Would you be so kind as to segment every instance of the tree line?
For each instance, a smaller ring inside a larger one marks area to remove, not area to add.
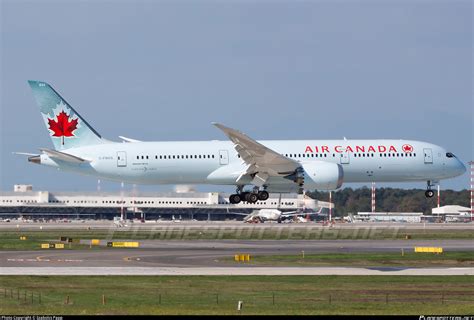
[[[425,214],[431,214],[431,209],[437,206],[437,194],[432,198],[425,198],[425,189],[410,189],[388,188],[377,188],[375,193],[376,201],[376,212],[422,212]],[[332,193],[332,202],[336,205],[332,213],[336,216],[343,216],[348,213],[367,212],[371,212],[371,189],[367,187],[363,187],[358,189],[346,188]],[[440,205],[458,205],[466,207],[470,207],[470,190],[457,191],[451,190],[441,190],[440,195]],[[322,201],[329,201],[329,192],[314,191],[305,193],[308,197]]]

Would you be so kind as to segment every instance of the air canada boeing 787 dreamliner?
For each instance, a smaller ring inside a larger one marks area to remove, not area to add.
[[[430,143],[408,140],[265,140],[257,141],[238,131],[218,123],[212,123],[225,134],[230,141],[191,141],[147,142],[121,137],[124,143],[113,142],[105,139],[95,130],[47,83],[40,81],[28,81],[52,141],[55,149],[42,148],[40,154],[27,154],[30,162],[106,179],[138,184],[207,184],[236,186],[236,192],[230,196],[229,202],[235,204],[241,201],[254,202],[268,199],[270,192],[301,192],[305,189],[332,190],[340,188],[343,183],[427,181],[426,197],[433,197],[432,187],[442,179],[450,178],[463,174],[467,169],[455,155],[441,147]]]

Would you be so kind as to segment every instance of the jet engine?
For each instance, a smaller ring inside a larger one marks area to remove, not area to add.
[[[304,189],[330,190],[334,190],[341,187],[343,182],[343,177],[344,175],[342,166],[339,164],[321,161],[312,161],[310,162],[302,163],[302,170],[298,171],[304,178]]]

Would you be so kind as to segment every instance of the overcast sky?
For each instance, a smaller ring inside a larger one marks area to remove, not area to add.
[[[96,178],[61,172],[28,163],[24,157],[11,155],[13,151],[32,152],[52,144],[28,85],[27,79],[47,81],[68,100],[95,129],[108,139],[117,140],[119,135],[146,140],[208,140],[226,137],[210,123],[215,120],[239,129],[256,139],[396,138],[428,141],[445,147],[466,162],[473,159],[473,15],[472,1],[184,1],[1,1],[1,127],[0,190],[11,190],[16,183],[33,184],[36,190],[96,190]],[[442,188],[467,189],[470,178],[466,175],[442,182]],[[392,187],[425,188],[424,182],[409,184],[383,184]],[[118,184],[102,182],[102,190],[116,190]],[[170,190],[172,186],[139,188],[143,190]],[[224,187],[200,188],[219,191]]]

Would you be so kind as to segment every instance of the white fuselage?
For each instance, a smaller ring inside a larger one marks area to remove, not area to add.
[[[53,166],[66,170],[118,181],[141,184],[197,184],[236,185],[237,179],[246,166],[235,150],[232,141],[177,141],[175,142],[148,142],[110,143],[63,150],[69,154],[86,159],[91,162],[79,164],[74,164],[52,159],[45,154],[41,154],[41,164]],[[465,166],[454,156],[449,157],[446,150],[436,145],[424,142],[401,140],[298,140],[288,141],[269,140],[258,142],[287,157],[302,163],[320,161],[340,164],[343,169],[345,183],[418,181],[437,181],[459,175],[465,172]],[[287,179],[280,177],[271,177],[267,183],[276,186],[281,185],[283,193],[286,189],[285,185],[292,184]],[[311,184],[305,185],[306,190],[312,188]],[[239,184],[250,184],[249,180]]]

